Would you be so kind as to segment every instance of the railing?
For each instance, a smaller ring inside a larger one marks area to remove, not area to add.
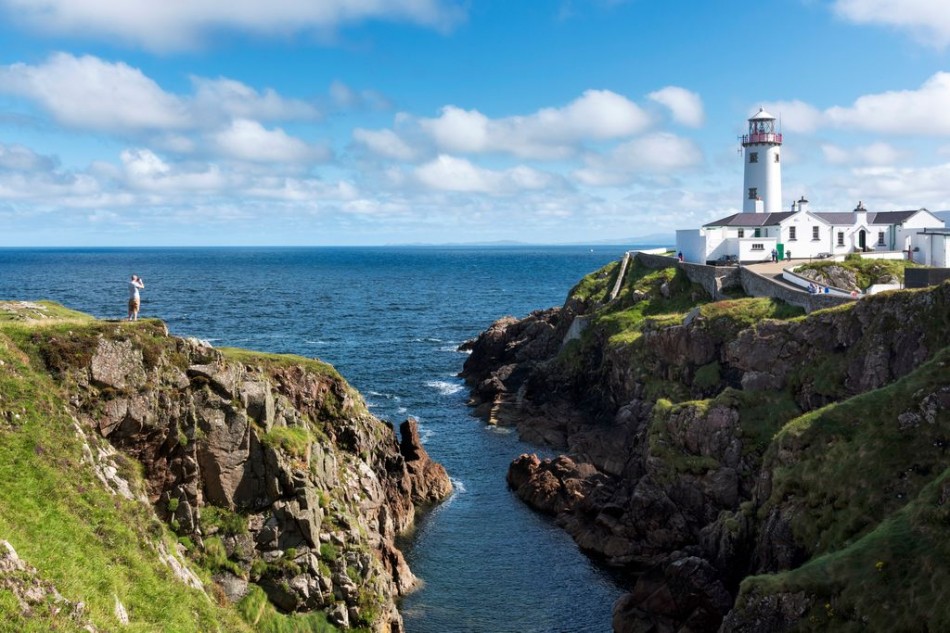
[[[741,137],[743,145],[761,143],[775,143],[782,144],[782,134],[778,133],[755,133],[753,134],[748,134]]]

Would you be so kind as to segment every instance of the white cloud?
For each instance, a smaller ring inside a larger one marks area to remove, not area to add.
[[[446,155],[440,155],[434,160],[416,168],[414,173],[417,180],[427,188],[443,191],[497,194],[508,194],[524,190],[535,190],[547,188],[555,184],[556,180],[552,175],[524,166],[498,171],[478,167],[467,160]]]
[[[0,91],[26,97],[35,102],[60,123],[68,127],[113,132],[136,130],[164,130],[185,128],[190,124],[187,108],[181,99],[162,90],[158,85],[139,70],[122,63],[110,63],[92,56],[75,57],[64,53],[53,54],[43,65],[32,66],[20,63],[0,68]]]
[[[411,161],[416,157],[417,153],[408,143],[391,130],[387,129],[375,131],[357,128],[353,132],[353,139],[378,156],[403,161]]]
[[[701,127],[705,120],[705,116],[702,101],[698,94],[680,87],[670,86],[651,93],[647,96],[652,100],[668,108],[676,122],[691,127]]]
[[[834,125],[892,134],[950,134],[950,72],[938,72],[931,77],[917,90],[892,91],[859,97],[851,107],[833,107],[826,111],[827,120]]]
[[[165,90],[140,70],[119,62],[109,62],[93,56],[76,57],[66,53],[55,53],[42,64],[30,65],[21,63],[0,67],[0,92],[21,96],[35,103],[60,123],[71,128],[124,134],[146,131],[178,131],[219,126],[222,119],[291,120],[317,120],[322,115],[314,104],[301,100],[284,98],[271,89],[257,90],[241,82],[226,78],[209,79],[200,77],[191,77],[194,88],[193,95],[177,95]]]
[[[43,170],[52,172],[58,161],[52,157],[42,156],[30,149],[19,144],[9,145],[0,144],[0,170],[5,170],[26,172],[39,171]]]
[[[767,111],[779,119],[783,131],[810,133],[818,129],[824,122],[824,114],[817,108],[799,100],[779,101],[767,102],[761,106]],[[754,113],[757,109],[750,108],[750,112]]]
[[[893,165],[903,158],[904,153],[898,150],[888,143],[877,142],[865,146],[846,148],[831,144],[824,144],[821,148],[826,160],[831,164],[844,165]]]
[[[909,31],[913,37],[924,43],[940,47],[944,47],[950,44],[950,5],[941,0],[835,0],[834,10],[838,15],[850,21],[861,24],[877,24],[894,27]]]
[[[227,188],[228,180],[215,165],[192,169],[173,167],[148,149],[124,150],[120,156],[125,172],[126,184],[134,190],[143,190],[168,195],[184,192],[217,192]]]
[[[594,186],[613,186],[626,184],[643,174],[671,173],[701,164],[703,160],[702,150],[692,141],[669,133],[656,133],[620,144],[604,155],[596,154],[588,155],[585,159],[587,166],[574,172],[574,177],[583,184]]]
[[[314,120],[320,118],[321,113],[314,105],[305,101],[283,98],[272,89],[266,89],[260,92],[236,80],[225,78],[210,79],[199,77],[191,77],[196,92],[193,99],[193,107],[196,112],[213,120],[222,115],[238,118],[265,120]]]
[[[609,140],[627,137],[647,129],[651,123],[649,115],[629,99],[607,90],[589,90],[572,102],[560,108],[545,108],[529,115],[491,119],[477,110],[466,110],[453,106],[445,106],[440,116],[433,119],[417,119],[418,125],[434,142],[440,151],[468,153],[509,153],[522,158],[551,159],[563,158],[575,154],[577,146],[585,142]]]
[[[291,136],[279,128],[271,130],[264,128],[259,122],[243,119],[239,119],[232,122],[229,127],[214,133],[210,137],[213,144],[221,155],[234,159],[262,163],[273,162],[292,163],[318,159],[327,159],[328,152],[311,146],[299,139]]]
[[[218,0],[161,1],[145,0],[125,0],[118,2],[107,0],[1,0],[10,18],[25,22],[44,32],[121,41],[153,50],[166,51],[198,47],[214,32],[223,29],[247,32],[267,36],[285,36],[290,33],[332,31],[338,27],[370,20],[406,22],[444,30],[465,18],[461,3],[453,0],[273,0],[266,2],[255,0],[232,0],[224,4]]]

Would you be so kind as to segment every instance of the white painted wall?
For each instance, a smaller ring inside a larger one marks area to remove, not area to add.
[[[752,263],[766,261],[771,261],[771,250],[776,248],[777,239],[761,237],[759,238],[752,237],[748,238],[737,239],[738,253],[739,261],[743,263]]]
[[[744,170],[743,211],[749,213],[762,212],[769,213],[782,211],[781,156],[781,146],[777,144],[761,144],[746,145],[744,155],[745,166]],[[761,209],[757,209],[755,200],[748,197],[749,188],[756,188],[758,195],[762,201]],[[749,162],[753,153],[757,155],[757,162]]]
[[[706,261],[707,237],[701,229],[676,230],[676,248],[677,252],[682,252],[684,256],[684,260],[688,262],[704,264]]]

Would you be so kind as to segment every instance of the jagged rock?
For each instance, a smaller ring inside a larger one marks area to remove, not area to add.
[[[710,310],[695,308],[675,326],[663,319],[647,320],[633,341],[614,342],[617,322],[597,323],[605,307],[591,300],[568,299],[563,308],[533,314],[522,320],[502,319],[466,347],[472,351],[462,374],[471,387],[475,414],[517,427],[521,438],[569,448],[571,455],[545,461],[524,454],[509,466],[508,484],[529,506],[552,515],[584,551],[609,564],[642,576],[638,594],[621,598],[614,612],[615,631],[713,631],[729,608],[743,578],[750,574],[796,568],[811,556],[816,543],[800,543],[793,528],[815,499],[798,490],[815,484],[808,481],[782,482],[784,495],[773,497],[773,473],[795,468],[809,451],[816,451],[809,434],[785,433],[782,441],[770,437],[782,424],[801,414],[886,386],[915,370],[950,343],[945,317],[950,311],[950,283],[926,291],[878,294],[842,309],[815,312],[804,319],[747,321],[730,315],[743,306],[730,300]],[[723,630],[776,631],[793,628],[814,597],[781,594],[746,598],[723,623]],[[943,438],[934,438],[926,467],[919,454],[908,457],[877,494],[884,504],[898,506],[942,467]],[[887,421],[903,437],[913,437],[943,420],[950,405],[950,387],[916,393],[915,403]],[[548,331],[562,333],[579,318],[588,323],[583,339],[566,355],[547,345]],[[619,309],[666,296],[658,284],[650,289],[626,288]],[[842,423],[830,446],[846,441],[862,419]],[[856,539],[868,525],[864,517],[854,525]],[[528,332],[535,331],[544,338],[532,346]],[[683,291],[670,281],[665,292]],[[827,503],[847,503],[840,495]]]
[[[221,588],[228,601],[232,603],[237,603],[248,593],[249,585],[248,581],[229,573],[216,574],[213,578],[214,582]]]
[[[132,341],[115,341],[104,338],[99,340],[96,351],[90,365],[90,374],[93,382],[99,385],[118,390],[133,389],[142,386],[145,380],[145,374],[141,350],[134,348]]]
[[[405,460],[413,501],[417,503],[429,503],[443,499],[451,493],[452,484],[443,466],[431,460],[421,443],[418,430],[418,424],[414,419],[409,419],[400,424],[400,453]]]

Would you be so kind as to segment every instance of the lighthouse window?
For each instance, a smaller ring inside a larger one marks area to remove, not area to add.
[[[779,163],[780,161],[780,155],[776,153],[774,156],[774,161],[775,163]]]
[[[820,227],[816,226],[812,226],[812,239],[816,241],[820,239]]]
[[[789,228],[789,240],[792,241],[797,239],[796,236],[796,228],[798,227],[792,226],[790,227]]]
[[[750,152],[749,157],[749,162],[752,163],[757,163],[758,161],[758,153],[756,152]]]
[[[750,200],[756,200],[758,197],[757,188],[753,187],[750,187],[748,191],[748,196]]]

